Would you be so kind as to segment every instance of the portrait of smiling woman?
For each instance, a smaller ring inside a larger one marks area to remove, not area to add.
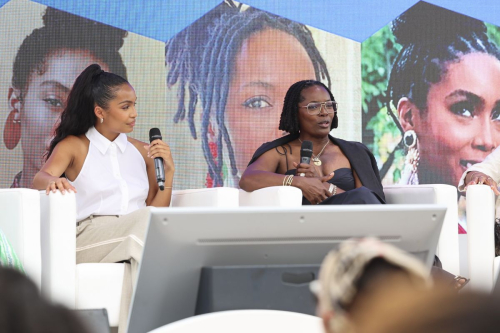
[[[277,127],[287,89],[295,82],[307,79],[315,79],[323,82],[329,87],[334,86],[343,93],[341,102],[348,114],[359,108],[359,89],[354,88],[360,81],[347,79],[360,69],[355,54],[359,54],[359,44],[275,15],[231,1],[225,1],[166,43],[167,86],[177,93],[172,108],[177,111],[171,116],[174,122],[182,124],[184,118],[189,128],[190,134],[178,134],[170,139],[173,151],[182,144],[185,158],[192,168],[177,177],[177,188],[188,188],[222,186],[238,187],[240,177],[254,152],[262,142],[271,141],[284,135]],[[359,118],[346,116],[343,120],[342,136],[351,139],[360,139]],[[197,139],[192,146],[186,154],[185,144]],[[173,131],[180,131],[178,125],[173,127]],[[326,51],[331,52],[327,58]]]
[[[383,108],[379,112],[388,113],[398,127],[402,140],[389,156],[381,170],[382,177],[387,176],[385,183],[423,184],[442,183],[457,186],[461,176],[468,167],[481,161],[500,144],[500,52],[485,24],[478,20],[423,2],[419,2],[392,22],[392,32],[397,44],[392,44],[397,51],[394,55]],[[404,148],[404,165],[391,165],[399,148]],[[387,146],[384,136],[389,133],[383,129],[372,146]],[[370,129],[385,128],[377,120],[382,118],[378,116],[370,120]],[[391,45],[389,39],[386,45]],[[363,79],[369,81],[368,76]]]

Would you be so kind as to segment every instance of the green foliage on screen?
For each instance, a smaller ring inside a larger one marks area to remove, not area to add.
[[[395,42],[395,38],[390,30],[389,26],[385,26],[362,44],[361,53],[362,79],[362,99],[363,121],[364,126],[363,141],[373,153],[378,162],[380,167],[382,166],[401,139],[401,134],[392,117],[388,115],[386,105],[386,92],[390,70],[394,61],[397,56],[401,46]],[[393,165],[386,178],[386,182],[395,183],[399,181],[404,161],[404,155],[402,151],[397,151],[395,157]]]

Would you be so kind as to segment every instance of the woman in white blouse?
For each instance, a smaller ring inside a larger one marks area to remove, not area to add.
[[[67,100],[67,105],[61,116],[61,120],[47,154],[46,163],[34,178],[33,187],[48,191],[75,192],[77,204],[77,247],[76,252],[77,263],[100,262],[130,262],[126,268],[120,316],[119,331],[124,333],[133,284],[141,256],[149,213],[147,206],[166,207],[170,204],[174,171],[174,165],[169,146],[161,140],[155,140],[149,145],[126,136],[134,127],[137,115],[135,106],[137,98],[133,87],[123,78],[115,74],[103,71],[99,65],[93,64],[86,68],[76,80]],[[154,160],[157,156],[163,158],[165,171],[165,191],[160,191],[156,182]]]

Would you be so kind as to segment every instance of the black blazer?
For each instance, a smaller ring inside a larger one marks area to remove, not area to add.
[[[340,148],[349,161],[353,170],[356,172],[363,186],[373,191],[385,201],[385,197],[382,186],[378,168],[376,161],[373,155],[366,146],[361,143],[352,141],[348,141],[336,138],[329,135],[329,139]],[[263,154],[269,150],[283,145],[298,138],[300,134],[291,134],[269,142],[265,143],[258,148],[254,154],[248,165],[252,164],[254,162]]]

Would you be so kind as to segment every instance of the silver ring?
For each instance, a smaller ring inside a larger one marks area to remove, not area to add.
[[[300,173],[299,176],[304,177],[305,175],[305,173]]]

